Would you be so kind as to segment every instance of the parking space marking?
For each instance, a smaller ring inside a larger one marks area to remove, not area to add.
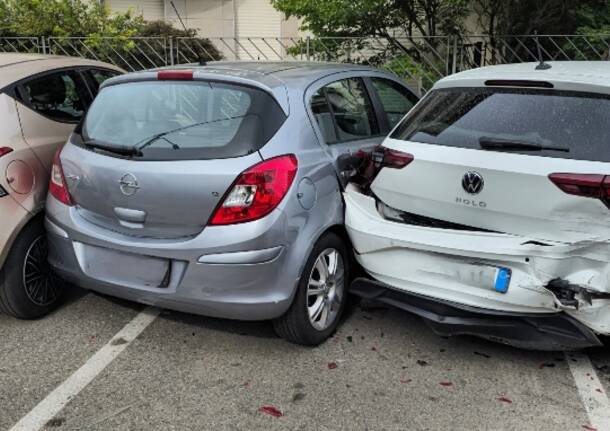
[[[566,357],[569,367],[574,379],[581,399],[583,403],[592,426],[599,431],[610,431],[610,401],[605,391],[589,358],[586,354],[575,352],[566,353]]]
[[[152,307],[148,307],[142,311],[124,327],[105,345],[81,367],[44,399],[16,424],[9,431],[34,431],[42,429],[48,421],[52,419],[79,393],[97,376],[147,328],[156,318],[162,310]]]

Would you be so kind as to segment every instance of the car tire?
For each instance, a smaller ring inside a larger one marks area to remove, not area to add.
[[[43,217],[37,217],[24,227],[13,243],[6,260],[0,272],[0,312],[22,319],[34,319],[42,317],[54,309],[60,301],[63,291],[63,281],[53,273],[46,259],[47,251],[47,241],[43,225]]]
[[[350,278],[350,258],[344,241],[337,235],[329,232],[323,235],[315,245],[307,261],[300,279],[295,297],[289,310],[281,317],[273,321],[274,329],[279,336],[291,342],[302,345],[315,346],[320,344],[333,334],[339,323],[345,308]]]

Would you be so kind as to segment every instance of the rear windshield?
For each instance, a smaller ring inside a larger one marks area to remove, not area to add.
[[[417,142],[473,149],[484,149],[532,155],[606,162],[610,161],[610,97],[588,93],[547,90],[503,88],[452,88],[432,91],[402,122],[392,134],[392,138]]]
[[[225,83],[201,81],[182,82],[178,81],[147,81],[113,85],[105,88],[99,93],[91,107],[80,130],[82,136],[75,143],[103,149],[111,153],[114,148],[123,150],[133,148],[138,149],[130,156],[147,160],[175,160],[190,159],[194,160],[239,157],[259,150],[278,130],[286,118],[281,108],[272,96],[266,92],[252,87]]]

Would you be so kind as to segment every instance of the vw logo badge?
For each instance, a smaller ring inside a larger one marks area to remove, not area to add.
[[[484,186],[484,181],[482,175],[477,172],[473,171],[469,171],[464,174],[462,181],[462,186],[465,191],[471,195],[475,195],[481,192]]]
[[[125,173],[119,181],[120,189],[123,194],[127,196],[131,196],[135,194],[140,187],[139,187],[137,179],[134,175],[130,173]]]

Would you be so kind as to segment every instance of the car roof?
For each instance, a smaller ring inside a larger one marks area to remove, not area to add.
[[[20,80],[37,74],[56,69],[60,69],[66,67],[71,67],[90,66],[115,70],[120,72],[124,72],[122,69],[110,64],[82,58],[52,55],[34,54],[0,53],[0,89],[12,84]]]
[[[456,87],[474,87],[485,86],[486,80],[517,80],[542,81],[552,84],[555,89],[564,90],[593,92],[597,93],[610,94],[610,61],[550,61],[545,63],[550,67],[543,69],[536,69],[539,63],[533,62],[490,66],[464,71],[441,79],[435,84],[434,89]]]
[[[305,81],[313,82],[331,74],[343,72],[373,72],[391,75],[390,73],[365,65],[343,63],[280,61],[216,61],[203,64],[194,63],[171,66],[131,73],[123,76],[114,78],[111,83],[115,83],[145,79],[150,79],[151,74],[163,70],[178,70],[185,69],[192,70],[199,76],[225,77],[256,82],[269,88],[280,86],[289,86],[296,83],[301,84]]]

